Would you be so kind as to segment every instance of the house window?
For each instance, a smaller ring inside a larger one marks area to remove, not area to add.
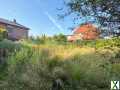
[[[7,29],[8,33],[12,33],[14,31],[14,27],[12,26],[7,26]]]

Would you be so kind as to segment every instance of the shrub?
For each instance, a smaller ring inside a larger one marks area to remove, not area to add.
[[[0,73],[1,71],[0,76],[0,80],[2,80],[6,79],[7,73],[8,75],[7,70],[7,58],[14,53],[20,50],[21,46],[20,44],[13,42],[9,40],[3,39],[5,40],[0,41]]]
[[[118,37],[114,37],[116,38],[109,39],[105,39],[97,40],[96,42],[96,46],[97,48],[102,47],[120,47],[120,38]]]
[[[115,63],[117,64],[112,64],[112,70],[111,68],[112,75],[111,76],[111,80],[120,80],[120,73],[119,75],[120,71],[120,63]]]
[[[66,36],[62,34],[58,34],[60,35],[56,35],[52,38],[59,44],[66,44],[67,40]]]
[[[7,38],[7,33],[5,29],[0,28],[0,41],[6,38]]]
[[[99,88],[99,89],[102,88],[100,89],[105,88],[109,88],[109,81],[110,77],[111,65],[109,62],[110,61],[105,60],[105,58],[100,57],[102,56],[96,55],[91,54],[89,55],[77,55],[67,61],[68,64],[65,65],[65,68],[67,68],[68,72],[69,75],[73,75],[71,77],[73,81],[70,81],[74,83],[73,86],[74,84],[76,88],[80,88],[81,87],[85,89],[85,87],[90,89],[88,90],[95,90]]]

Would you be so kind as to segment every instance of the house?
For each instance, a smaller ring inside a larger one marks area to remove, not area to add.
[[[7,20],[2,18],[0,18],[0,29],[2,29],[6,31],[8,36],[8,39],[12,40],[16,40],[25,39],[28,37],[29,28],[18,23],[17,23],[15,19],[12,21]]]
[[[73,35],[68,35],[67,37],[68,41],[72,41],[81,40],[94,40],[99,38],[99,34],[100,34],[99,30],[97,29],[98,28],[93,25],[89,23],[85,23],[87,24],[84,24],[78,27],[73,30]]]

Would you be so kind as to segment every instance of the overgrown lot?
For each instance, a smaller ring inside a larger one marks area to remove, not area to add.
[[[120,80],[120,54],[119,39],[112,40],[112,38],[110,42],[110,39],[108,45],[107,42],[109,41],[100,40],[98,44],[97,42],[95,45],[101,45],[96,48],[97,47],[91,47],[92,43],[84,42],[88,44],[86,44],[82,46],[77,43],[67,44],[38,44],[28,43],[28,41],[23,41],[12,44],[7,45],[10,47],[10,45],[14,46],[16,47],[11,47],[13,49],[9,49],[9,53],[6,59],[4,60],[7,62],[3,63],[6,65],[1,65],[1,71],[5,70],[3,71],[5,72],[0,73],[1,78],[0,87],[1,90],[5,89],[6,90],[109,90],[110,88],[110,81],[113,80]]]

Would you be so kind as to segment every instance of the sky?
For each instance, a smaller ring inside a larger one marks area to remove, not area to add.
[[[71,30],[68,29],[73,26],[72,16],[70,17],[65,18],[64,20],[60,19],[59,19],[57,15],[60,14],[60,11],[56,9],[59,8],[64,7],[63,0],[1,0],[0,5],[0,18],[4,18],[10,20],[16,19],[17,22],[30,28],[30,33],[28,34],[32,35],[37,36],[45,34],[49,36],[51,36],[57,34],[62,33],[66,35],[72,34]]]

